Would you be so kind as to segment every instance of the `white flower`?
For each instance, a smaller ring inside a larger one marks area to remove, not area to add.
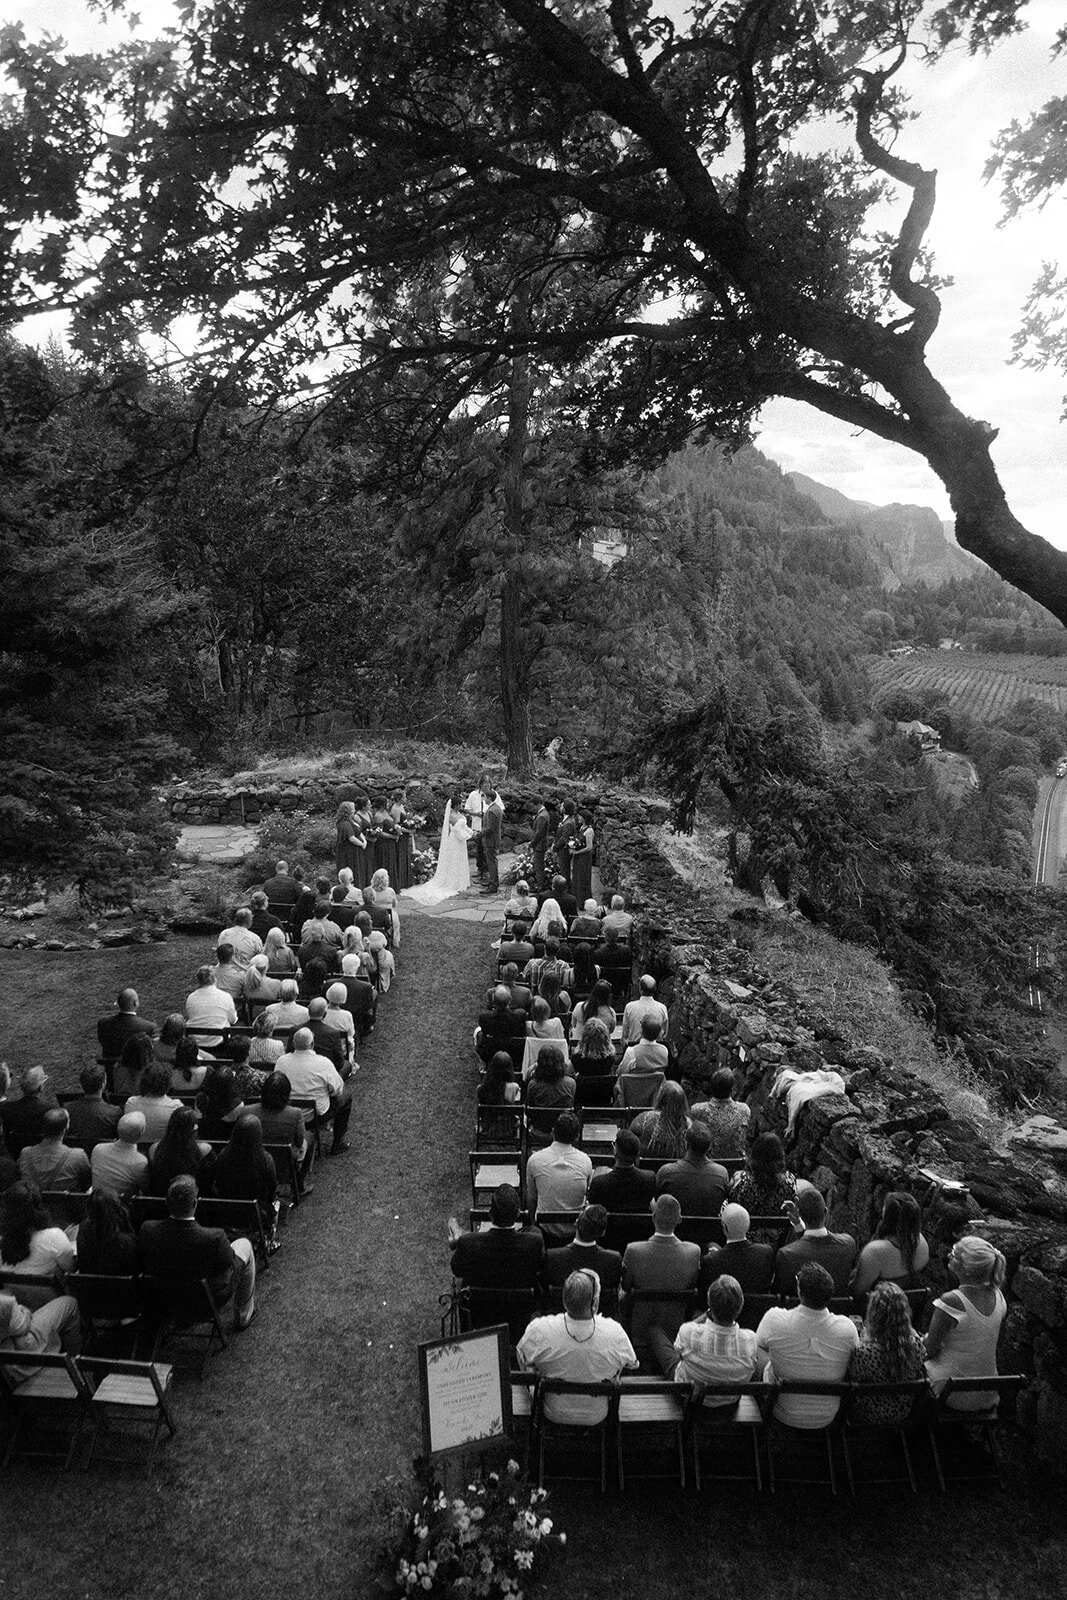
[[[529,1570],[533,1566],[534,1554],[532,1550],[519,1550],[515,1552],[515,1561],[517,1566],[521,1569]]]
[[[566,1532],[561,1532],[558,1536],[558,1540],[561,1545],[566,1544],[567,1538]]]

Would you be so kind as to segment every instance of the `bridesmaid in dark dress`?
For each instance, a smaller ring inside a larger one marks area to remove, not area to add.
[[[399,892],[411,886],[414,880],[413,865],[413,837],[402,791],[396,791],[392,796],[389,808],[389,813],[398,831],[397,838],[397,859],[395,875],[391,874],[391,885]]]
[[[397,827],[383,799],[378,799],[374,805],[371,860],[372,872],[382,868],[389,874],[390,884],[395,886],[398,852],[398,832]]]
[[[576,831],[572,843],[570,883],[572,892],[577,902],[579,913],[583,908],[586,900],[592,897],[592,866],[594,842],[594,833],[589,815],[580,812],[576,820]]]
[[[370,869],[368,861],[367,839],[354,803],[350,801],[343,801],[339,806],[336,817],[337,842],[336,849],[338,872],[346,866],[352,871],[354,884],[361,889],[370,882]]]

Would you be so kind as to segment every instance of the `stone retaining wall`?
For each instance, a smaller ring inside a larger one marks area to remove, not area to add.
[[[919,1200],[931,1249],[930,1282],[938,1291],[951,1284],[946,1263],[951,1243],[965,1231],[982,1234],[1007,1257],[1009,1310],[1000,1344],[1000,1370],[1025,1372],[1032,1379],[1017,1412],[1041,1459],[1059,1472],[1067,1472],[1067,1177],[1062,1154],[1022,1165],[992,1150],[975,1126],[953,1116],[926,1082],[860,1040],[844,1038],[793,990],[754,965],[737,918],[717,915],[673,869],[639,826],[623,820],[604,827],[600,869],[620,884],[638,914],[635,935],[638,964],[655,975],[670,1010],[670,1030],[687,1090],[697,1093],[720,1064],[733,1069],[739,1097],[751,1104],[756,1128],[785,1136],[786,1104],[771,1093],[779,1069],[833,1067],[844,1077],[845,1093],[824,1096],[803,1107],[787,1149],[790,1169],[816,1183],[831,1203],[830,1227],[853,1233],[862,1245],[871,1237],[887,1192],[904,1189]],[[943,1188],[937,1178],[963,1186]]]

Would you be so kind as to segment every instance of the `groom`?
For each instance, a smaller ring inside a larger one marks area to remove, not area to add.
[[[483,811],[481,840],[485,863],[485,885],[481,891],[483,895],[496,895],[499,889],[498,858],[501,840],[501,820],[504,808],[498,793],[494,790],[483,792],[484,807]]]

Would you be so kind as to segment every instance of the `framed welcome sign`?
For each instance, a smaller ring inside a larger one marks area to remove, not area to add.
[[[512,1427],[508,1330],[505,1324],[418,1345],[423,1442],[423,1453],[428,1456],[448,1455],[504,1441]]]

